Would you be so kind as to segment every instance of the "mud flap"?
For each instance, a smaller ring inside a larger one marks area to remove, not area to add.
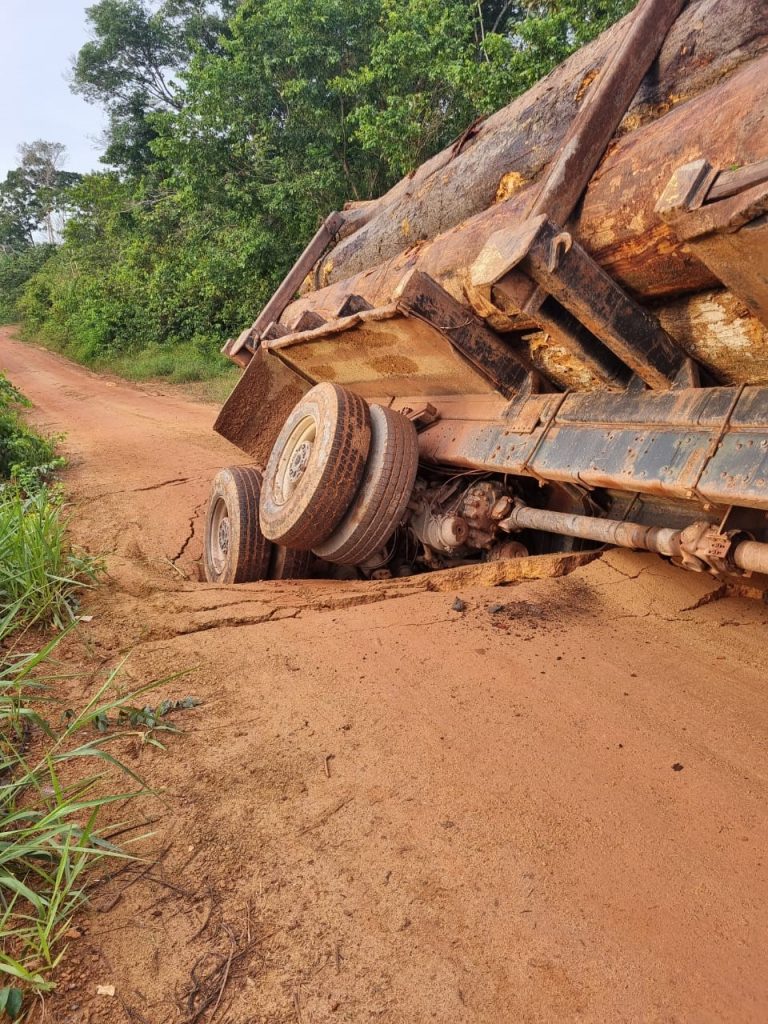
[[[257,466],[263,470],[275,441],[286,419],[294,406],[313,385],[277,358],[260,347],[254,354],[236,386],[221,410],[214,426],[215,431],[253,458]]]

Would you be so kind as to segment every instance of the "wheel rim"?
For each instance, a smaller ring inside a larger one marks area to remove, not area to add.
[[[305,473],[311,457],[316,435],[316,423],[312,416],[307,415],[298,422],[287,440],[279,460],[275,476],[274,498],[277,504],[282,505],[288,501],[295,491]]]
[[[226,503],[220,495],[215,501],[210,520],[208,547],[211,563],[216,576],[221,576],[225,571],[228,563],[231,540],[231,526]]]

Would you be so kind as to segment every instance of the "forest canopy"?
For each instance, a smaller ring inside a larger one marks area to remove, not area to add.
[[[632,7],[632,0],[205,0],[99,0],[86,10],[91,37],[72,61],[72,88],[107,113],[101,172],[79,175],[65,173],[57,143],[31,143],[56,154],[56,165],[35,184],[22,160],[0,185],[0,317],[23,320],[28,330],[81,360],[142,375],[197,379],[226,366],[218,351],[224,339],[252,321],[324,216],[347,200],[375,197],[461,133],[473,120],[503,106]]]

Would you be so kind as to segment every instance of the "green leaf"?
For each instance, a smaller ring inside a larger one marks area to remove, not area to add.
[[[0,1013],[4,1012],[10,1019],[15,1020],[20,1015],[23,1003],[23,995],[22,991],[16,988],[4,987],[0,989]]]

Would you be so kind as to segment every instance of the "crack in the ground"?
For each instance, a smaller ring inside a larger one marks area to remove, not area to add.
[[[731,589],[728,584],[723,583],[715,590],[705,594],[691,605],[680,609],[681,612],[693,611],[701,608],[707,605],[727,598],[731,593]]]
[[[175,566],[176,562],[183,556],[188,546],[195,537],[197,520],[199,519],[201,509],[209,502],[207,497],[195,507],[189,522],[189,531],[185,539],[176,555],[170,558],[170,562]]]
[[[209,480],[211,476],[207,475],[180,477],[161,481],[157,483],[145,486],[132,488],[126,488],[102,492],[92,495],[85,494],[75,499],[84,503],[98,501],[108,497],[152,491],[170,486],[179,486],[186,483],[195,483],[204,480]]]
[[[136,493],[155,490],[167,486],[173,486],[190,481],[191,477],[179,477],[142,487],[134,488],[131,492]]]
[[[177,630],[174,635],[181,636],[188,636],[215,629],[259,625],[271,622],[276,622],[299,618],[302,608],[295,608],[291,614],[276,615],[279,612],[287,610],[285,608],[280,607],[273,609],[268,614],[258,617],[248,616],[234,617],[195,625],[188,629]]]
[[[602,563],[625,579],[630,581],[638,579],[642,575],[647,574],[655,578],[662,579],[666,579],[666,573],[652,572],[650,571],[656,567],[655,564],[644,565],[637,573],[631,574],[623,571],[610,561],[604,560]],[[622,581],[617,581],[610,583],[606,581],[596,583],[597,586],[614,586]]]

